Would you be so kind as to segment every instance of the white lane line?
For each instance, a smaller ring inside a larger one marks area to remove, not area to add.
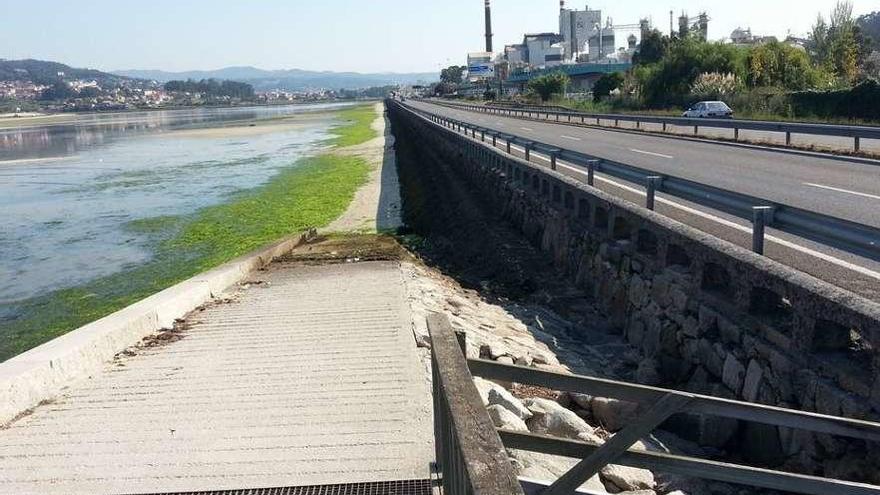
[[[820,259],[830,263],[853,271],[880,281],[880,273],[832,256],[789,241],[772,235],[766,234],[766,240]],[[658,196],[655,201],[665,204],[693,215],[705,218],[736,230],[751,234],[751,228],[728,220]],[[645,192],[610,179],[596,175],[595,179],[641,196],[646,196]],[[586,171],[563,163],[558,163],[559,167],[566,168],[582,175],[587,176]]]
[[[542,155],[531,152],[530,155],[531,158],[537,158],[544,161],[548,162],[552,161],[550,159]],[[525,153],[525,149],[521,147],[515,145],[511,145],[511,150],[515,150],[520,152],[524,154]]]
[[[565,135],[560,135],[560,138],[572,140],[577,141],[581,141],[581,138],[574,137]]]
[[[635,149],[630,149],[629,151],[641,154],[659,157],[667,159],[671,159],[675,157],[672,156],[658,153],[646,151]]]
[[[524,127],[520,127],[520,129],[531,132],[532,131],[534,130],[531,128]]]
[[[854,191],[825,185],[813,183],[803,183],[803,185],[844,193],[880,200],[880,196],[871,194]]]

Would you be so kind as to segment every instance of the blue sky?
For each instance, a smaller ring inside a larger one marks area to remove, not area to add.
[[[391,71],[399,72],[436,71],[442,64],[463,63],[466,53],[483,49],[482,0],[375,0],[371,1],[337,0],[314,1],[292,0],[157,0],[145,1],[115,0],[42,0],[36,1],[0,0],[0,58],[38,58],[105,70],[134,68],[174,70],[209,69],[233,65],[251,65],[267,69],[288,68],[368,72]],[[659,28],[668,30],[668,10],[695,15],[704,9],[710,16],[710,38],[726,37],[736,26],[751,27],[756,34],[770,34],[782,37],[789,31],[804,35],[820,12],[827,14],[831,10],[834,0],[665,0],[606,0],[589,2],[592,8],[600,8],[618,24],[636,23],[640,17],[650,17]],[[492,0],[496,48],[520,40],[523,32],[556,31],[558,0]],[[856,15],[880,9],[876,0],[854,0]],[[584,8],[584,2],[568,2],[568,7]]]

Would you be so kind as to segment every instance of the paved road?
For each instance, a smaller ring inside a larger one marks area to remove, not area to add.
[[[311,267],[277,265],[258,284],[240,292],[232,302],[216,305],[190,318],[184,339],[141,351],[110,366],[103,373],[72,387],[59,401],[43,406],[0,433],[0,494],[90,494],[217,490],[427,478],[433,456],[430,393],[417,354],[400,269],[396,263],[377,262]]]
[[[880,223],[880,165],[870,165],[821,157],[809,157],[785,152],[663,137],[516,119],[459,110],[410,100],[413,106],[492,129],[588,153],[592,155],[702,182],[815,210],[832,209],[829,213],[876,226]],[[871,299],[880,299],[880,263],[769,228],[765,254],[771,258]],[[658,212],[746,248],[751,247],[750,224],[745,220],[676,198],[659,195],[656,203]],[[644,204],[644,187],[599,174],[595,186],[638,204]],[[868,197],[818,187],[831,184],[867,190]],[[560,163],[560,171],[581,180],[586,180],[583,168]],[[515,147],[513,153],[522,155]]]
[[[412,101],[413,106],[503,132],[543,142],[683,178],[874,226],[880,226],[880,161],[870,164],[834,157],[810,156],[784,151],[732,146],[718,143],[687,141],[677,138],[572,126],[484,114]]]

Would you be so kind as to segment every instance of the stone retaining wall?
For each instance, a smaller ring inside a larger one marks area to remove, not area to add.
[[[880,305],[613,196],[551,170],[505,155],[487,145],[463,137],[391,104],[390,111],[397,140],[409,140],[452,163],[457,174],[467,179],[482,196],[554,260],[555,265],[590,291],[619,331],[645,355],[638,377],[644,382],[713,395],[854,418],[879,420],[880,408]],[[878,446],[802,431],[727,420],[681,417],[671,426],[705,446],[736,446],[749,460],[834,477],[880,482]]]

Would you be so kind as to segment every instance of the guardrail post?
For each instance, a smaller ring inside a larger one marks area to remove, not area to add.
[[[858,153],[859,151],[860,153],[860,138],[859,136],[855,136],[854,139],[854,152]]]
[[[530,161],[530,146],[532,146],[528,143],[527,143],[524,145],[525,159],[527,162]]]
[[[554,150],[550,152],[550,160],[551,170],[557,170],[557,166],[558,152]]]
[[[568,117],[568,122],[570,123],[572,119],[571,118],[571,114],[569,114]]]
[[[509,155],[511,152],[511,139],[509,136],[506,140],[506,151]]]
[[[699,126],[695,125],[694,126],[694,136],[697,136],[698,134],[698,132]]]
[[[481,141],[484,142],[485,142],[485,130],[481,130]]]
[[[585,122],[585,117],[583,114],[581,117],[581,124],[584,124]]]
[[[636,129],[640,129],[640,121],[637,120],[636,123]]]
[[[600,121],[600,117],[596,117],[596,125],[599,126],[601,125]]]
[[[593,187],[594,183],[595,169],[598,164],[598,160],[589,160],[586,162],[587,168],[587,184]]]
[[[662,124],[662,132],[666,132],[667,130],[667,124],[668,123],[664,122]]]
[[[497,137],[494,133],[491,137],[492,137],[492,146],[495,147],[496,147],[497,143]]]
[[[764,254],[764,247],[765,227],[768,222],[772,207],[768,206],[755,206],[752,208],[753,212],[753,229],[752,248],[753,252],[762,255]]]
[[[646,176],[646,208],[652,211],[655,209],[655,201],[656,189],[660,184],[662,180],[662,176]]]
[[[615,127],[619,127],[619,119],[615,119]]]
[[[734,128],[734,140],[737,141],[739,140],[739,128]]]
[[[790,146],[791,144],[791,132],[786,132],[785,135],[785,140],[786,146]]]

